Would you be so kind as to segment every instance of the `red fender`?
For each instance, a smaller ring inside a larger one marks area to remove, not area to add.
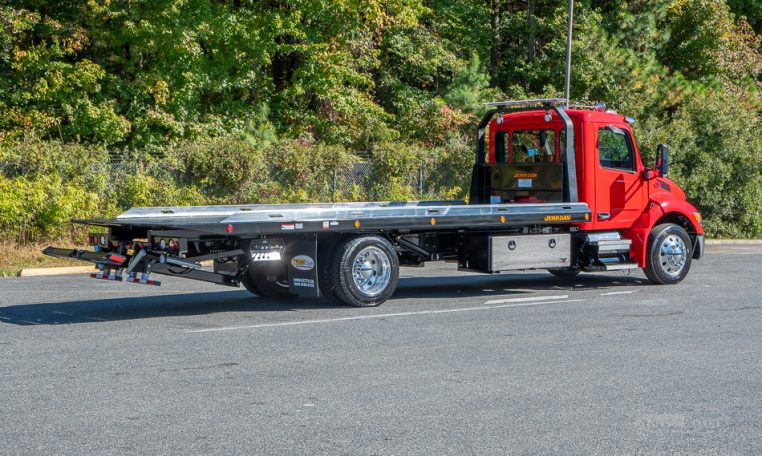
[[[641,216],[630,229],[623,232],[623,237],[631,240],[632,242],[630,254],[632,259],[637,262],[640,267],[645,267],[648,237],[653,227],[658,224],[663,217],[670,214],[679,214],[685,217],[691,224],[696,234],[704,234],[703,227],[697,221],[695,215],[698,211],[693,205],[670,194],[658,193],[651,197],[648,205]]]

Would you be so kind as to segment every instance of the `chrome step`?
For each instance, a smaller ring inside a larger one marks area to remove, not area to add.
[[[623,239],[618,231],[611,231],[610,232],[588,233],[585,238],[585,243],[591,254],[595,257],[607,256],[621,254],[628,254],[630,250],[632,242],[630,239]]]
[[[629,270],[634,269],[638,269],[639,265],[633,261],[628,261],[623,263],[614,263],[606,264],[608,263],[603,263],[606,271]]]
[[[599,255],[615,254],[620,253],[629,253],[631,247],[632,241],[629,239],[621,239],[619,240],[602,240],[597,242],[596,244]]]
[[[583,268],[590,271],[611,271],[636,269],[640,266],[629,257],[632,244],[632,240],[623,238],[618,231],[589,233],[585,236],[583,249],[587,253],[589,260],[589,264]]]

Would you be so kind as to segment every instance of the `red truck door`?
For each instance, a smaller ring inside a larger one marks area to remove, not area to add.
[[[593,217],[594,229],[629,229],[641,214],[646,197],[646,189],[642,177],[642,168],[631,133],[625,125],[613,123],[600,123],[594,125],[593,131],[595,148],[595,183],[595,207]]]

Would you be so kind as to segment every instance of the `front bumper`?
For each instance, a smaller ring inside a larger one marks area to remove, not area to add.
[[[703,257],[705,250],[705,236],[702,234],[696,236],[694,243],[693,250],[693,254],[692,259],[699,259]]]

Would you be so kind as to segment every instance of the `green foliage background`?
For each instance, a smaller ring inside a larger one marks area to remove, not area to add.
[[[68,218],[111,215],[135,205],[316,201],[326,199],[332,172],[357,162],[356,151],[369,152],[374,166],[369,185],[343,190],[339,199],[408,199],[420,196],[410,180],[422,162],[427,173],[426,198],[464,197],[468,187],[473,128],[485,100],[561,95],[564,69],[566,1],[406,0],[377,1],[319,0],[271,1],[243,0],[17,0],[0,5],[0,202],[0,239],[24,242],[71,235]],[[707,230],[711,236],[762,237],[761,10],[758,2],[727,0],[634,0],[618,2],[576,1],[572,96],[576,101],[605,101],[613,108],[634,117],[641,150],[650,162],[657,142],[671,144],[673,176],[705,214]],[[123,160],[118,180],[96,170],[115,159]]]

